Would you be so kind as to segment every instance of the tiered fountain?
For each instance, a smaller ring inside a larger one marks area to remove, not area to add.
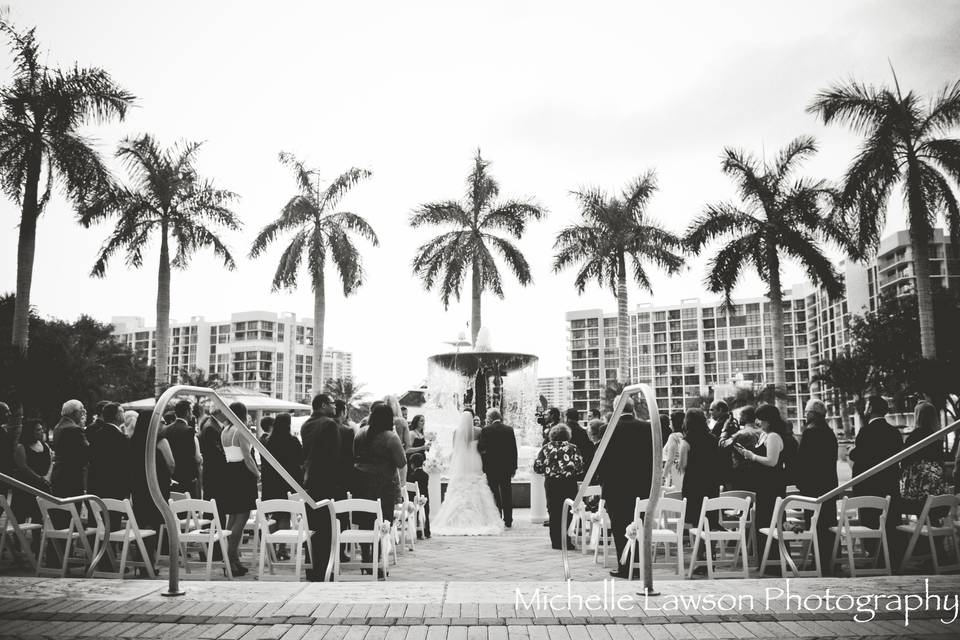
[[[537,376],[537,356],[522,353],[496,351],[491,348],[489,330],[482,328],[472,349],[434,355],[428,358],[428,387],[426,405],[422,408],[427,419],[427,432],[436,434],[425,466],[438,493],[431,488],[430,501],[438,505],[440,483],[445,476],[452,447],[452,435],[463,409],[471,408],[482,421],[488,410],[495,408],[501,411],[505,423],[513,427],[517,436],[519,455],[517,475],[514,480],[515,494],[522,501],[528,489],[534,520],[546,518],[541,477],[532,473],[532,461],[542,443],[542,432],[534,417],[538,401]]]

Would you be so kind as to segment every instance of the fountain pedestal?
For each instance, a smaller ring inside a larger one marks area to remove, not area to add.
[[[531,474],[530,481],[530,496],[531,522],[536,524],[546,522],[549,517],[547,512],[544,481],[544,476],[537,474]]]

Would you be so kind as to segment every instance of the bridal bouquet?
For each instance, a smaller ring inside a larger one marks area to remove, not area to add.
[[[440,443],[435,432],[427,432],[425,435],[426,440],[431,443],[431,447],[427,450],[426,457],[423,466],[424,471],[429,474],[439,473],[443,473],[448,469],[450,453],[446,452]]]

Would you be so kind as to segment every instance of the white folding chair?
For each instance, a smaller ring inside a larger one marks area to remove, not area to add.
[[[59,505],[37,496],[43,520],[43,525],[39,556],[36,567],[36,576],[49,575],[66,577],[69,571],[69,564],[79,564],[84,567],[94,556],[88,538],[97,536],[97,527],[84,527],[75,503]],[[53,546],[61,565],[60,571],[45,568],[46,549],[49,544]],[[69,520],[68,527],[60,528],[54,526],[51,514],[64,514]],[[79,550],[83,558],[73,558],[70,554],[75,550]],[[57,546],[56,541],[63,541],[63,551]]]
[[[756,506],[756,493],[752,491],[740,490],[730,490],[719,492],[719,497],[728,497],[749,498],[751,506],[747,520],[747,528],[748,554],[752,560],[758,558],[760,552],[757,541],[757,528],[755,520]],[[725,526],[729,523],[725,514],[721,519],[721,525]],[[736,524],[732,520],[729,524]],[[760,523],[762,525],[767,523]]]
[[[802,502],[792,497],[777,497],[771,522],[768,527],[760,527],[759,532],[767,537],[759,570],[760,576],[764,574],[773,542],[777,542],[782,577],[786,577],[788,564],[795,577],[822,577],[822,569],[819,554],[817,527],[821,504]],[[805,519],[801,517],[800,521],[786,517],[788,513],[798,511],[802,513],[810,512],[810,526],[806,528]],[[791,554],[791,543],[800,543],[800,556],[797,563]],[[800,567],[807,566],[812,555],[815,569],[801,571]]]
[[[228,557],[227,541],[231,532],[222,530],[216,502],[211,500],[185,499],[177,501],[170,500],[170,507],[179,523],[180,561],[186,572],[190,573],[191,564],[202,564],[190,561],[187,554],[189,544],[197,545],[205,552],[206,579],[210,581],[212,569],[214,546],[219,545],[225,574],[230,579],[234,578]],[[211,519],[202,518],[202,514],[213,514]]]
[[[273,499],[273,500],[257,500],[257,513],[260,544],[258,570],[259,579],[263,580],[264,561],[269,560],[270,575],[274,575],[275,566],[282,563],[273,560],[268,550],[272,544],[287,544],[293,547],[293,556],[290,562],[294,567],[296,580],[300,582],[304,559],[304,546],[305,544],[312,562],[313,556],[311,537],[314,533],[308,527],[305,502],[301,500],[291,500]],[[286,513],[289,517],[290,528],[270,531],[271,524],[276,522],[271,516],[277,513]]]
[[[112,547],[113,543],[120,546],[118,573],[95,572],[93,577],[115,577],[124,578],[126,567],[139,567],[145,570],[149,578],[154,578],[156,573],[148,555],[145,540],[156,535],[156,531],[149,529],[141,529],[138,525],[129,499],[122,500],[102,498],[108,513],[102,513],[98,504],[91,501],[90,506],[96,518],[98,528],[104,528],[98,534],[98,540],[107,545],[106,554],[116,568],[117,564],[117,555]],[[120,514],[124,528],[108,532],[111,512]],[[141,560],[129,560],[132,542],[140,555]],[[94,551],[99,551],[99,546]]]
[[[585,488],[583,499],[577,508],[571,512],[571,518],[567,533],[569,538],[574,541],[575,545],[580,549],[583,555],[588,554],[590,547],[590,538],[592,530],[592,523],[591,518],[595,514],[589,511],[586,504],[588,498],[595,497],[599,499],[601,492],[601,487],[598,485],[590,485]]]
[[[929,545],[930,555],[935,574],[939,575],[943,572],[960,571],[960,537],[955,523],[960,512],[960,495],[947,494],[927,497],[921,512],[915,521],[897,526],[897,530],[911,535],[898,572],[904,573],[908,564],[911,560],[917,544],[921,536],[926,536]],[[936,548],[936,539],[951,540],[954,559],[952,564],[942,564]],[[935,509],[945,509],[946,513],[939,523],[934,523],[930,513]]]
[[[889,513],[890,495],[883,498],[876,496],[846,496],[841,500],[838,526],[830,527],[830,531],[836,533],[831,558],[831,567],[844,564],[839,554],[841,545],[845,546],[847,562],[851,578],[860,575],[891,575],[889,547],[885,527],[886,520]],[[879,527],[873,528],[860,523],[860,513],[862,509],[880,510]],[[872,555],[862,541],[871,540],[879,543],[876,553]],[[856,563],[858,559],[870,561],[870,567],[858,569]],[[877,567],[882,552],[885,565],[881,568]],[[856,549],[858,540],[860,544],[859,558]]]
[[[373,581],[377,581],[378,568],[382,570],[385,578],[387,574],[388,564],[387,556],[389,549],[380,550],[381,542],[387,548],[392,541],[391,524],[382,518],[380,500],[354,499],[336,500],[334,506],[337,515],[348,514],[353,528],[345,531],[341,530],[340,519],[337,520],[338,545],[353,545],[368,544],[372,545],[372,554],[370,563],[359,562],[341,563],[339,551],[335,556],[334,578],[338,577],[345,568],[354,569],[369,569]],[[371,528],[361,530],[355,522],[354,514],[366,514],[372,521]]]
[[[421,495],[419,485],[415,482],[406,482],[404,492],[406,499],[407,508],[406,525],[406,532],[410,542],[410,550],[414,550],[414,541],[424,533],[425,517],[424,504],[421,504]]]
[[[169,561],[169,555],[162,553],[162,547],[167,536],[166,525],[162,523],[158,528],[156,556],[158,567],[161,560],[165,560]],[[191,499],[190,492],[179,492],[171,491],[169,500],[177,502],[187,499]],[[193,522],[203,527],[209,525],[210,521],[201,514],[195,515]]]
[[[658,513],[653,515],[647,514],[649,500],[637,498],[633,523],[627,528],[627,544],[620,562],[628,567],[628,579],[633,579],[633,570],[638,569],[638,575],[643,576],[644,562],[651,561],[653,568],[662,567],[676,567],[678,576],[684,576],[683,541],[683,522],[687,501],[668,498],[660,498],[657,509]],[[647,559],[642,557],[641,553],[644,537],[644,521],[646,517],[654,517],[651,541],[652,558]],[[660,545],[663,545],[665,561],[657,563],[656,559]],[[671,558],[670,551],[671,544],[675,549],[675,556]]]
[[[688,575],[691,579],[696,568],[702,564],[706,565],[708,578],[721,577],[749,577],[749,563],[746,550],[747,542],[747,530],[746,525],[751,503],[750,498],[724,497],[704,498],[697,527],[691,530],[694,540]],[[723,511],[737,511],[740,517],[733,519],[728,516],[727,523],[734,529],[710,530],[708,514],[717,511],[717,520],[723,519]],[[719,562],[729,562],[730,572],[714,573],[713,542],[717,542],[720,553]],[[725,559],[726,547],[729,542],[735,543],[735,547],[729,560]],[[702,541],[705,547],[705,560],[698,560],[697,555]],[[742,571],[736,571],[738,557],[742,563]]]
[[[259,541],[261,533],[260,521],[258,517],[258,513],[255,509],[250,514],[241,534],[241,539],[238,545],[238,552],[241,556],[245,551],[249,551],[253,556],[257,556],[261,545]],[[268,527],[276,524],[275,520],[268,518],[266,520]]]
[[[11,556],[14,556],[13,543],[16,539],[21,554],[28,559],[32,569],[37,570],[37,561],[26,539],[25,532],[29,532],[32,540],[42,528],[42,524],[30,522],[19,523],[5,495],[0,494],[0,557],[1,557],[9,537],[11,545],[9,549]]]
[[[411,483],[402,482],[401,487],[401,502],[395,505],[394,517],[395,539],[398,544],[400,553],[404,553],[407,551],[414,551],[414,543],[416,536],[416,505],[410,501],[408,492],[406,485]],[[411,530],[413,534],[411,537]]]
[[[594,552],[594,562],[598,563],[601,547],[603,552],[603,567],[607,568],[608,549],[615,548],[609,516],[605,508],[605,500],[601,498],[599,502],[597,511],[591,518],[592,522],[592,526],[590,534],[590,545]]]

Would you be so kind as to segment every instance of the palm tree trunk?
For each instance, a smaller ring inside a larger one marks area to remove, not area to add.
[[[771,248],[768,265],[770,274],[769,280],[770,288],[769,294],[772,330],[772,354],[774,374],[773,383],[777,389],[786,392],[786,380],[784,334],[783,324],[784,320],[782,292],[779,268],[779,261],[775,248]],[[776,403],[783,413],[783,401],[778,398]]]
[[[161,225],[161,238],[160,257],[158,273],[158,289],[156,307],[156,355],[154,363],[155,369],[155,394],[157,398],[170,383],[169,364],[170,338],[170,269],[168,227],[164,221]]]
[[[936,342],[934,316],[934,308],[930,276],[929,253],[929,238],[923,230],[916,229],[911,225],[910,233],[914,267],[914,274],[920,332],[921,354],[923,358],[928,359],[936,358]]]
[[[617,302],[618,310],[617,328],[618,350],[618,381],[622,384],[628,384],[630,373],[630,345],[628,299],[625,259],[622,253],[618,258]],[[603,326],[600,330],[601,340],[605,343]],[[605,347],[604,343],[600,347]]]
[[[323,269],[320,265],[318,275],[314,284],[314,325],[312,391],[313,395],[323,392],[323,357],[325,314],[325,286]]]
[[[481,276],[479,266],[475,259],[472,265],[472,294],[471,333],[473,346],[476,346],[477,335],[481,327],[481,301],[482,287]]]
[[[12,343],[22,354],[26,354],[28,348],[29,334],[30,299],[36,240],[36,226],[38,215],[38,191],[42,162],[41,147],[37,143],[28,163],[24,193],[19,234],[17,264],[16,293],[12,331]]]

